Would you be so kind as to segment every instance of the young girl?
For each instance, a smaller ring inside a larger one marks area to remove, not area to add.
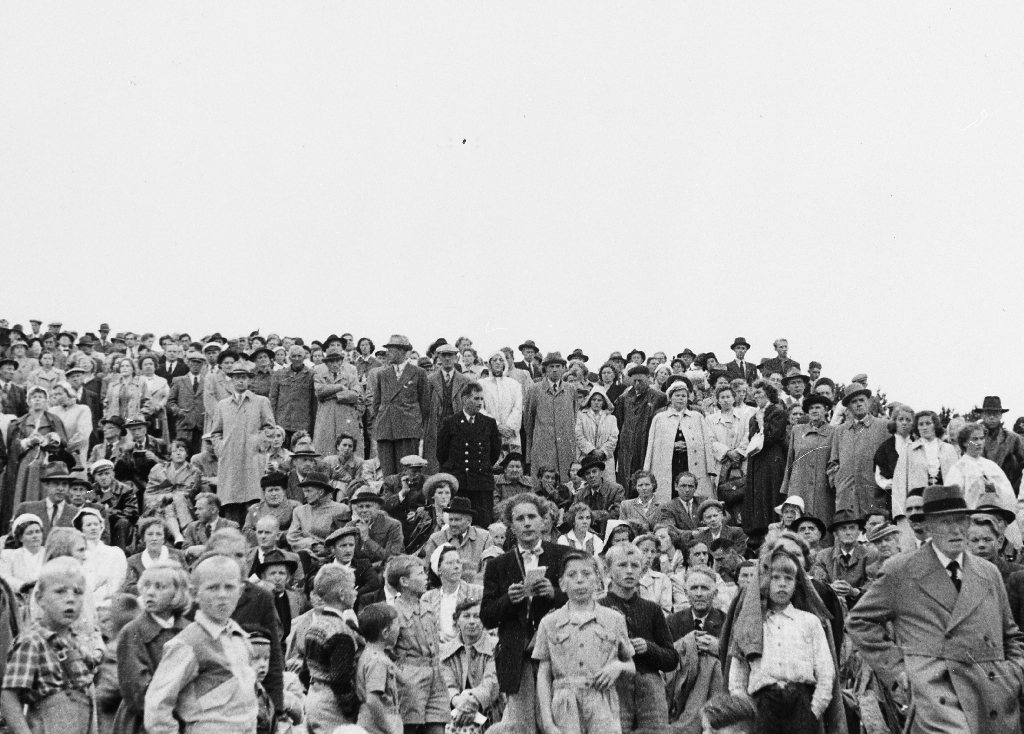
[[[566,512],[566,524],[571,523],[572,529],[560,537],[557,541],[559,545],[569,546],[577,550],[581,550],[594,555],[599,554],[603,548],[604,543],[595,533],[591,532],[592,513],[589,506],[583,503],[577,502],[570,506]]]
[[[633,662],[634,649],[629,639],[624,617],[618,611],[596,604],[595,597],[601,586],[598,564],[594,557],[578,551],[570,551],[564,558],[559,587],[568,595],[568,603],[541,619],[532,658],[538,661],[537,698],[543,730],[585,734],[620,734],[621,730],[615,683],[623,673],[636,674]]]
[[[658,603],[666,616],[673,612],[673,597],[671,580],[664,574],[653,569],[652,565],[658,553],[658,542],[654,535],[647,534],[638,537],[633,543],[641,553],[642,561],[640,583],[638,591],[641,598]]]
[[[143,613],[125,626],[118,636],[117,656],[118,660],[118,678],[122,699],[115,717],[113,731],[122,734],[143,731],[143,715],[146,690],[162,657],[164,645],[181,631],[189,622],[182,615],[190,606],[189,580],[184,570],[175,563],[158,563],[145,570],[137,583]]]
[[[359,632],[367,642],[356,667],[356,693],[362,703],[357,723],[370,734],[403,734],[403,724],[398,706],[397,668],[387,654],[395,647],[399,634],[398,615],[394,608],[384,603],[374,603],[359,612]]]

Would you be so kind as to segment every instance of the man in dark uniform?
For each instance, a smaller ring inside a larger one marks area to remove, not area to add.
[[[501,453],[501,437],[494,419],[481,413],[484,401],[483,392],[479,383],[471,382],[462,388],[462,411],[444,420],[438,433],[437,450],[437,459],[444,470],[454,475],[459,481],[459,494],[467,497],[471,502],[478,524],[482,527],[490,526],[493,516],[494,477],[492,470]]]

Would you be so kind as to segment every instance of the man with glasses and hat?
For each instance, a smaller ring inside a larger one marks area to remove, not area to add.
[[[742,379],[751,384],[758,378],[757,366],[745,360],[745,356],[751,345],[746,341],[744,337],[737,337],[730,347],[736,358],[725,365],[726,373],[730,380],[738,378]]]
[[[395,334],[384,346],[387,351],[387,363],[369,373],[368,386],[371,395],[369,407],[374,426],[374,433],[381,470],[385,476],[397,473],[400,459],[404,456],[420,453],[420,442],[430,418],[430,390],[426,372],[408,359],[413,346],[407,337]]]
[[[980,409],[982,414],[982,422],[986,430],[985,444],[983,457],[996,463],[1008,477],[1015,493],[1020,491],[1021,480],[1024,473],[1024,438],[1014,432],[1006,430],[1002,423],[1002,416],[1009,409],[1002,409],[1000,396],[986,396]]]
[[[870,551],[857,541],[865,525],[864,520],[857,517],[850,509],[840,509],[835,513],[832,523],[828,528],[835,538],[835,545],[819,552],[811,569],[812,576],[824,583],[829,584],[835,593],[845,598],[849,606],[853,605],[860,596],[867,581],[866,567],[874,558],[873,547]]]
[[[1017,732],[1020,726],[1018,704],[1024,679],[1024,636],[1014,622],[1002,578],[994,565],[967,552],[971,511],[958,487],[935,485],[924,489],[923,520],[931,540],[915,552],[897,555],[884,564],[881,577],[870,586],[850,615],[847,626],[849,637],[882,682],[902,702],[913,700],[912,721],[908,730],[915,734],[938,732]]]

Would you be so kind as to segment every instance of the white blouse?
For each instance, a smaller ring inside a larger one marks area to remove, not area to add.
[[[0,575],[12,588],[17,593],[25,583],[35,582],[38,578],[45,555],[45,548],[41,546],[35,554],[30,553],[23,547],[15,549],[4,549],[0,554]]]
[[[98,542],[86,549],[83,573],[92,591],[96,607],[100,607],[109,601],[112,595],[119,592],[125,580],[127,569],[127,560],[121,549]]]

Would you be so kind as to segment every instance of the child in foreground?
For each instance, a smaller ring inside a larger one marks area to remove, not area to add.
[[[565,557],[559,586],[568,596],[567,604],[545,616],[539,626],[532,658],[538,661],[537,698],[541,723],[545,732],[559,731],[563,734],[618,734],[622,731],[615,683],[623,673],[636,674],[632,660],[634,650],[628,635],[625,619],[618,611],[596,604],[595,597],[601,585],[598,565],[594,557],[578,551],[571,551]]]
[[[192,579],[199,608],[192,623],[165,645],[162,658],[145,696],[145,727],[148,734],[193,734],[223,732],[235,734],[255,734],[257,721],[256,674],[252,666],[252,650],[246,634],[231,617],[242,593],[242,581],[239,565],[229,557],[215,556],[202,561],[193,571]]]
[[[95,662],[83,656],[80,643],[72,627],[81,615],[86,583],[78,561],[63,556],[44,564],[33,593],[40,613],[18,637],[11,651],[0,695],[0,710],[12,734],[30,734],[44,732],[60,732],[64,734],[85,734],[94,728],[95,715],[91,701]],[[26,704],[28,708],[27,715],[22,710]]]
[[[394,648],[399,636],[398,614],[393,607],[384,603],[374,603],[359,612],[359,631],[366,644],[356,667],[356,691],[362,704],[357,723],[371,734],[403,734],[403,723],[398,705],[397,668],[387,655]]]

